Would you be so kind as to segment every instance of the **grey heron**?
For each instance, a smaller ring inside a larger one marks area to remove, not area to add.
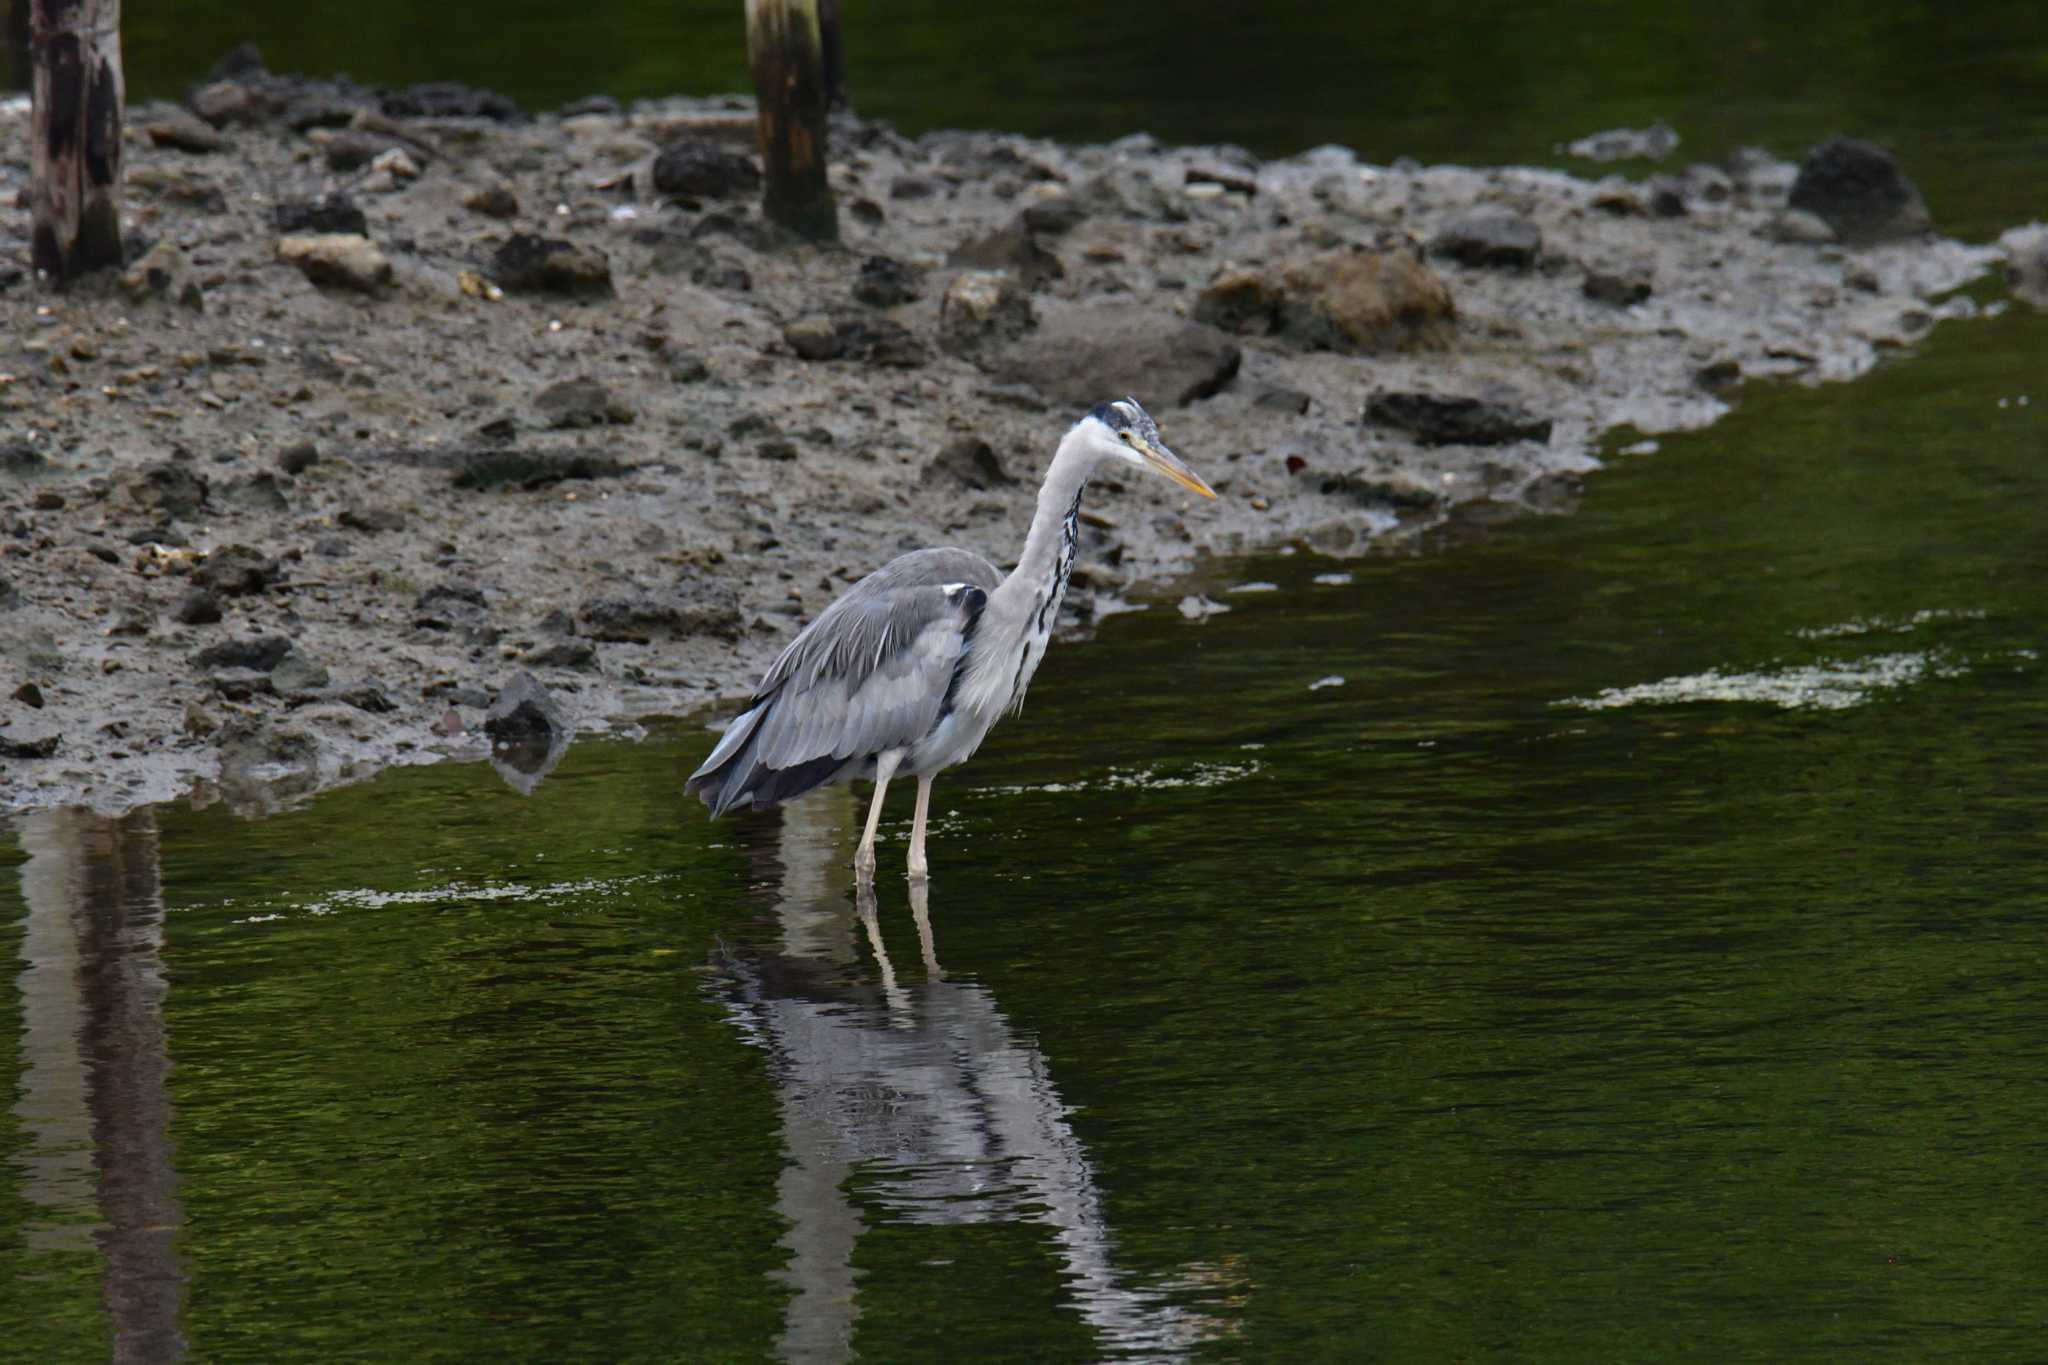
[[[1108,461],[1154,471],[1191,491],[1213,499],[1215,491],[1165,445],[1152,418],[1133,397],[1096,405],[1065,434],[1050,463],[1021,556],[1007,577],[982,555],[961,548],[930,548],[905,554],[864,578],[831,604],[787,646],[686,787],[718,816],[745,803],[764,809],[820,786],[855,778],[873,779],[874,793],[854,864],[860,877],[873,876],[876,835],[886,789],[896,775],[918,780],[908,865],[912,879],[929,875],[924,840],[933,775],[970,757],[1000,715],[1017,710],[1048,645],[1074,561],[1081,493],[1095,468]]]

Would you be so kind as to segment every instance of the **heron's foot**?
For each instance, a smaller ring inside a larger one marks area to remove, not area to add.
[[[910,881],[924,883],[929,880],[930,871],[928,862],[921,856],[912,855],[908,862],[907,869],[907,876]]]
[[[853,865],[858,878],[864,881],[871,881],[877,866],[877,860],[874,845],[868,842],[863,842],[856,849]]]

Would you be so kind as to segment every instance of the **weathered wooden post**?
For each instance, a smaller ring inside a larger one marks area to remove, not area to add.
[[[124,89],[119,36],[120,0],[31,0],[31,142],[32,258],[37,272],[60,284],[86,271],[121,263],[120,182]]]
[[[827,181],[827,87],[817,0],[746,0],[750,66],[757,94],[759,136],[765,175],[764,213],[770,220],[813,241],[837,240],[836,206]]]

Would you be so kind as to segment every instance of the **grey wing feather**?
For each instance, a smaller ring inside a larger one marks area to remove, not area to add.
[[[748,709],[734,723],[689,784],[717,809],[742,799],[776,773],[805,770],[804,787],[830,779],[835,759],[851,762],[919,741],[938,723],[968,633],[986,596],[1001,580],[988,560],[965,550],[936,549],[905,555],[860,581],[805,629],[768,670]]]

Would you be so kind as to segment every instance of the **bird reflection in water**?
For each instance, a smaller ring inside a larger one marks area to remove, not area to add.
[[[859,1307],[853,1259],[865,1216],[925,1226],[1020,1221],[1049,1227],[1071,1307],[1098,1333],[1106,1356],[1171,1360],[1220,1333],[1221,1323],[1184,1302],[1217,1289],[1201,1272],[1143,1287],[1119,1267],[1096,1176],[1039,1049],[1013,1030],[985,985],[945,978],[934,942],[924,881],[907,886],[923,967],[898,973],[883,940],[873,883],[860,879],[849,915],[837,829],[819,827],[847,804],[826,799],[788,806],[782,832],[781,951],[730,955],[721,962],[720,983],[733,1023],[772,1058],[786,1161],[776,1192],[789,1258],[779,1275],[792,1290],[776,1352],[785,1361],[850,1359]],[[875,962],[871,972],[858,963],[855,922]]]

